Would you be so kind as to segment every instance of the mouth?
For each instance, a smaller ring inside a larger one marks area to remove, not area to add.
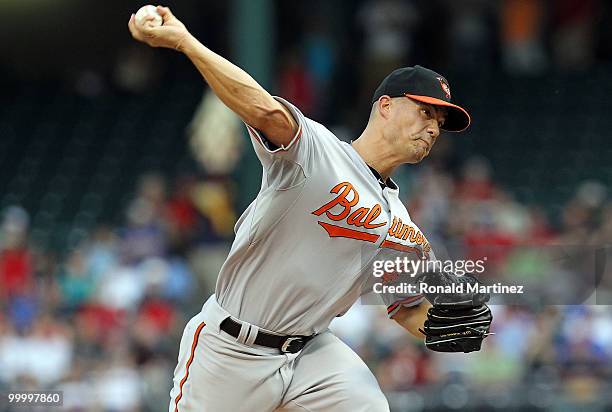
[[[427,152],[429,152],[430,148],[429,142],[428,144],[424,139],[418,139],[419,143],[420,141],[424,146]]]

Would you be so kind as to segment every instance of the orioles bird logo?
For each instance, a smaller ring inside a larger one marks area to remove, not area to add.
[[[451,97],[451,93],[450,88],[448,84],[445,79],[441,77],[437,77],[437,79],[440,83],[441,87],[445,94],[446,98],[450,100]]]

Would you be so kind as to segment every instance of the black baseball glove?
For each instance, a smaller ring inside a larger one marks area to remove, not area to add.
[[[467,274],[462,276],[458,276],[451,273],[427,273],[420,276],[419,280],[429,286],[444,286],[455,289],[457,293],[442,293],[436,292],[424,294],[433,306],[428,311],[427,318],[421,331],[425,336],[425,344],[428,349],[439,352],[470,352],[480,350],[483,339],[490,334],[489,330],[492,320],[492,315],[489,307],[485,304],[490,298],[489,294],[467,291],[467,285],[479,282],[474,276]]]

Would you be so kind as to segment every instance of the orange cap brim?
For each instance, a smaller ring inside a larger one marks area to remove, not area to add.
[[[471,123],[471,118],[468,112],[461,107],[440,99],[435,98],[428,96],[405,94],[406,97],[425,103],[438,106],[443,106],[452,109],[448,114],[444,124],[441,128],[443,130],[453,132],[461,132],[467,129]]]

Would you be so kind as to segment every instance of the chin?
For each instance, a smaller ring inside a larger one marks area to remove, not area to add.
[[[417,164],[421,162],[426,156],[420,157],[416,157],[407,161],[406,163],[411,164]]]
[[[428,155],[429,154],[427,151],[423,150],[418,150],[420,151],[415,151],[412,156],[406,163],[413,164],[417,164],[424,160]]]

